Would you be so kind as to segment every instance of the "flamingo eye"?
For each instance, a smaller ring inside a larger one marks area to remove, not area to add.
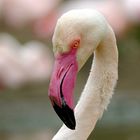
[[[79,44],[78,42],[75,42],[74,46],[72,47],[77,48],[78,48]]]
[[[78,48],[80,43],[80,40],[75,40],[73,43],[72,48]]]

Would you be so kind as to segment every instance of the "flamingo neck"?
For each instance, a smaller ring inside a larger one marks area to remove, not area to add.
[[[98,119],[102,116],[104,109],[106,109],[111,97],[112,97],[114,87],[116,83],[117,79],[118,56],[115,38],[113,33],[111,29],[110,29],[104,40],[103,40],[97,48],[94,54],[94,58],[89,76],[86,84],[79,101],[75,109],[75,115],[77,124],[76,126],[76,130],[72,130],[68,129],[64,124],[58,132],[53,139],[54,140],[86,140],[94,128],[96,123]]]

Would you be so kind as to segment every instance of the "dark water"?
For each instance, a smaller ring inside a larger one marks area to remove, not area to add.
[[[52,136],[58,130],[62,123],[58,118],[54,112],[49,102],[47,94],[47,87],[42,86],[41,88],[37,88],[25,90],[24,89],[14,92],[16,91],[1,92],[0,96],[0,140],[26,140],[30,139],[39,140],[44,140],[46,138],[47,140],[51,139]],[[96,140],[103,140],[101,139],[108,140],[140,140],[140,97],[138,93],[133,91],[133,94],[123,94],[128,91],[117,91],[108,109],[104,114],[102,119],[98,122],[95,129],[91,135],[88,140],[92,140],[93,138]],[[44,139],[42,138],[35,139],[33,136],[42,131],[45,132],[39,134],[43,136],[46,131],[46,137]],[[28,134],[32,134],[32,138],[30,137],[26,137],[30,135]],[[14,134],[14,139],[10,136]],[[15,135],[20,135],[16,138]],[[49,138],[47,135],[51,135]],[[51,134],[47,132],[51,132]],[[22,137],[22,139],[19,138]]]

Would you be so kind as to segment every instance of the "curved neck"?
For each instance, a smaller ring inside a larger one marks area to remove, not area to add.
[[[72,130],[68,129],[64,124],[62,127],[58,132],[53,139],[54,140],[86,140],[94,128],[97,121],[102,115],[104,110],[106,108],[113,93],[113,90],[117,80],[118,74],[117,68],[118,66],[118,54],[116,45],[116,41],[113,33],[111,29],[110,29],[103,41],[100,44],[97,48],[94,54],[94,58],[89,76],[85,87],[78,103],[75,109],[75,115],[77,124],[76,125],[76,130]]]

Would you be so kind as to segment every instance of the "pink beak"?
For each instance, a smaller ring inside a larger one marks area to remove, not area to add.
[[[76,124],[74,114],[73,108],[74,108],[73,92],[76,79],[76,77],[78,69],[78,65],[76,59],[76,50],[74,49],[72,49],[69,53],[58,56],[57,56],[55,61],[54,68],[52,76],[50,83],[49,90],[49,96],[52,104],[55,111],[63,122],[65,123],[65,125],[71,129],[75,129]]]

